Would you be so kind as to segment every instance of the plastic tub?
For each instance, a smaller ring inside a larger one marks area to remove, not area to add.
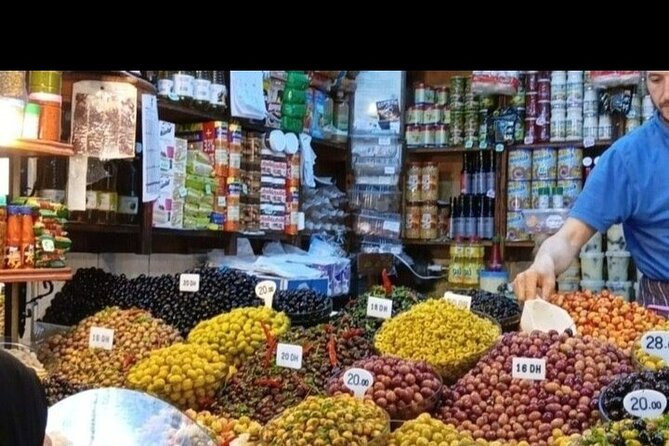
[[[558,292],[573,292],[579,290],[579,282],[578,278],[570,278],[566,279],[557,281],[558,287]]]
[[[608,279],[611,281],[627,281],[628,277],[628,270],[630,257],[630,253],[626,251],[606,251],[607,263]]]
[[[557,280],[564,280],[574,278],[578,281],[580,278],[581,270],[580,263],[579,259],[575,259],[563,273],[558,276]]]
[[[604,254],[600,253],[583,253],[580,255],[581,265],[581,276],[584,281],[589,281],[593,280],[600,281],[603,279]]]
[[[521,211],[524,223],[528,233],[539,234],[537,233],[552,234],[557,232],[566,220],[569,213],[569,209],[526,209]]]
[[[605,286],[605,281],[601,280],[581,280],[580,285],[583,290],[589,290],[595,292],[600,292]]]
[[[623,298],[624,300],[629,301],[631,297],[631,292],[633,284],[631,281],[607,281],[606,286],[612,293]]]
[[[625,251],[626,247],[626,243],[623,229],[622,224],[617,224],[610,227],[607,232],[607,251]]]
[[[598,232],[581,248],[581,253],[602,253],[602,234]]]

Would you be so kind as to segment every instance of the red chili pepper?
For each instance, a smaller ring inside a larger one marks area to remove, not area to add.
[[[123,371],[127,371],[136,361],[136,359],[134,355],[127,353],[124,357],[123,364],[122,369],[123,367]]]
[[[308,342],[304,344],[303,349],[303,357],[306,357],[311,351],[314,347],[313,343],[309,342]]]
[[[349,339],[355,337],[361,336],[364,332],[364,330],[360,328],[352,328],[343,332],[341,336],[345,339]]]
[[[262,321],[259,321],[260,324],[264,332],[266,338],[267,346],[265,353],[263,362],[264,368],[268,368],[271,363],[277,344],[277,340],[275,336],[271,332],[268,326]]]
[[[391,296],[392,294],[393,287],[388,274],[387,270],[384,268],[382,272],[382,276],[383,286],[385,290],[386,296]]]
[[[326,324],[324,327],[324,331],[327,333],[332,333],[334,329],[334,326],[331,324]]]
[[[256,380],[256,385],[275,388],[280,388],[282,384],[282,380],[279,378],[260,378]]]
[[[327,344],[329,360],[332,367],[336,367],[337,363],[336,344],[333,336],[331,335]]]

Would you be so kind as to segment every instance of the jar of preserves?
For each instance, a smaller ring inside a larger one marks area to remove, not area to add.
[[[434,162],[425,162],[421,170],[421,171],[420,201],[434,201],[438,200],[439,171],[438,164]]]
[[[408,239],[419,239],[421,235],[421,205],[406,205],[405,216],[405,237]]]
[[[406,182],[406,200],[409,202],[417,202],[421,201],[421,183],[422,179],[421,177],[422,173],[421,162],[411,162],[408,169],[407,173]]]
[[[438,231],[437,227],[438,223],[438,208],[436,202],[430,202],[424,204],[421,208],[420,233],[420,239],[427,240],[431,240],[436,239],[438,235]]]

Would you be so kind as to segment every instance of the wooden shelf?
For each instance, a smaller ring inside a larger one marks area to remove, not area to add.
[[[184,123],[191,123],[211,121],[219,121],[228,120],[227,115],[223,112],[218,113],[214,111],[204,111],[175,102],[169,100],[164,98],[158,98],[158,113],[160,120],[179,124]]]
[[[29,139],[18,139],[7,143],[0,144],[0,156],[26,156],[30,157],[45,156],[70,156],[74,155],[73,146],[70,144],[53,141]]]
[[[449,246],[455,241],[451,240],[431,240],[409,239],[403,239],[402,241],[405,245],[410,246]],[[533,241],[504,241],[502,244],[507,248],[534,248],[535,244]],[[488,240],[484,240],[480,242],[485,246],[492,246],[492,241]]]
[[[71,268],[54,268],[52,269],[42,268],[40,269],[6,269],[0,270],[0,283],[13,283],[30,282],[53,281],[66,281],[72,279],[72,272]]]
[[[165,228],[156,228],[155,226],[152,230],[152,235],[157,236],[165,236],[187,238],[222,238],[230,236],[232,234],[224,231],[204,230],[173,229]]]
[[[470,149],[468,149],[463,146],[444,147],[440,146],[438,147],[428,146],[419,146],[415,147],[407,147],[406,150],[407,155],[413,155],[411,154],[419,155],[440,154],[440,155],[452,153],[453,154],[458,154],[474,152],[485,151],[490,151],[492,148],[480,149],[477,147],[473,147]]]
[[[68,233],[79,232],[96,233],[119,234],[138,234],[140,230],[139,225],[122,224],[110,225],[88,223],[68,222],[66,229]]]
[[[535,242],[533,241],[506,241],[503,243],[505,247],[510,248],[534,248],[535,246]]]
[[[339,141],[328,139],[312,138],[311,143],[315,148],[326,148],[344,152],[345,153],[348,149],[348,141]]]
[[[510,149],[540,149],[549,147],[552,148],[561,148],[570,147],[585,148],[584,146],[583,139],[578,141],[562,142],[547,142],[528,144],[515,144],[508,147]],[[614,141],[612,140],[598,140],[593,147],[588,147],[590,148],[609,147]]]

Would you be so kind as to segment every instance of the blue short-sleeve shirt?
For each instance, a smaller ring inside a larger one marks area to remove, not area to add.
[[[602,232],[606,232],[612,224],[622,223],[628,248],[637,266],[649,279],[669,281],[669,124],[656,112],[653,118],[637,129],[614,143],[603,155],[588,177],[583,190],[577,199],[569,215]]]

